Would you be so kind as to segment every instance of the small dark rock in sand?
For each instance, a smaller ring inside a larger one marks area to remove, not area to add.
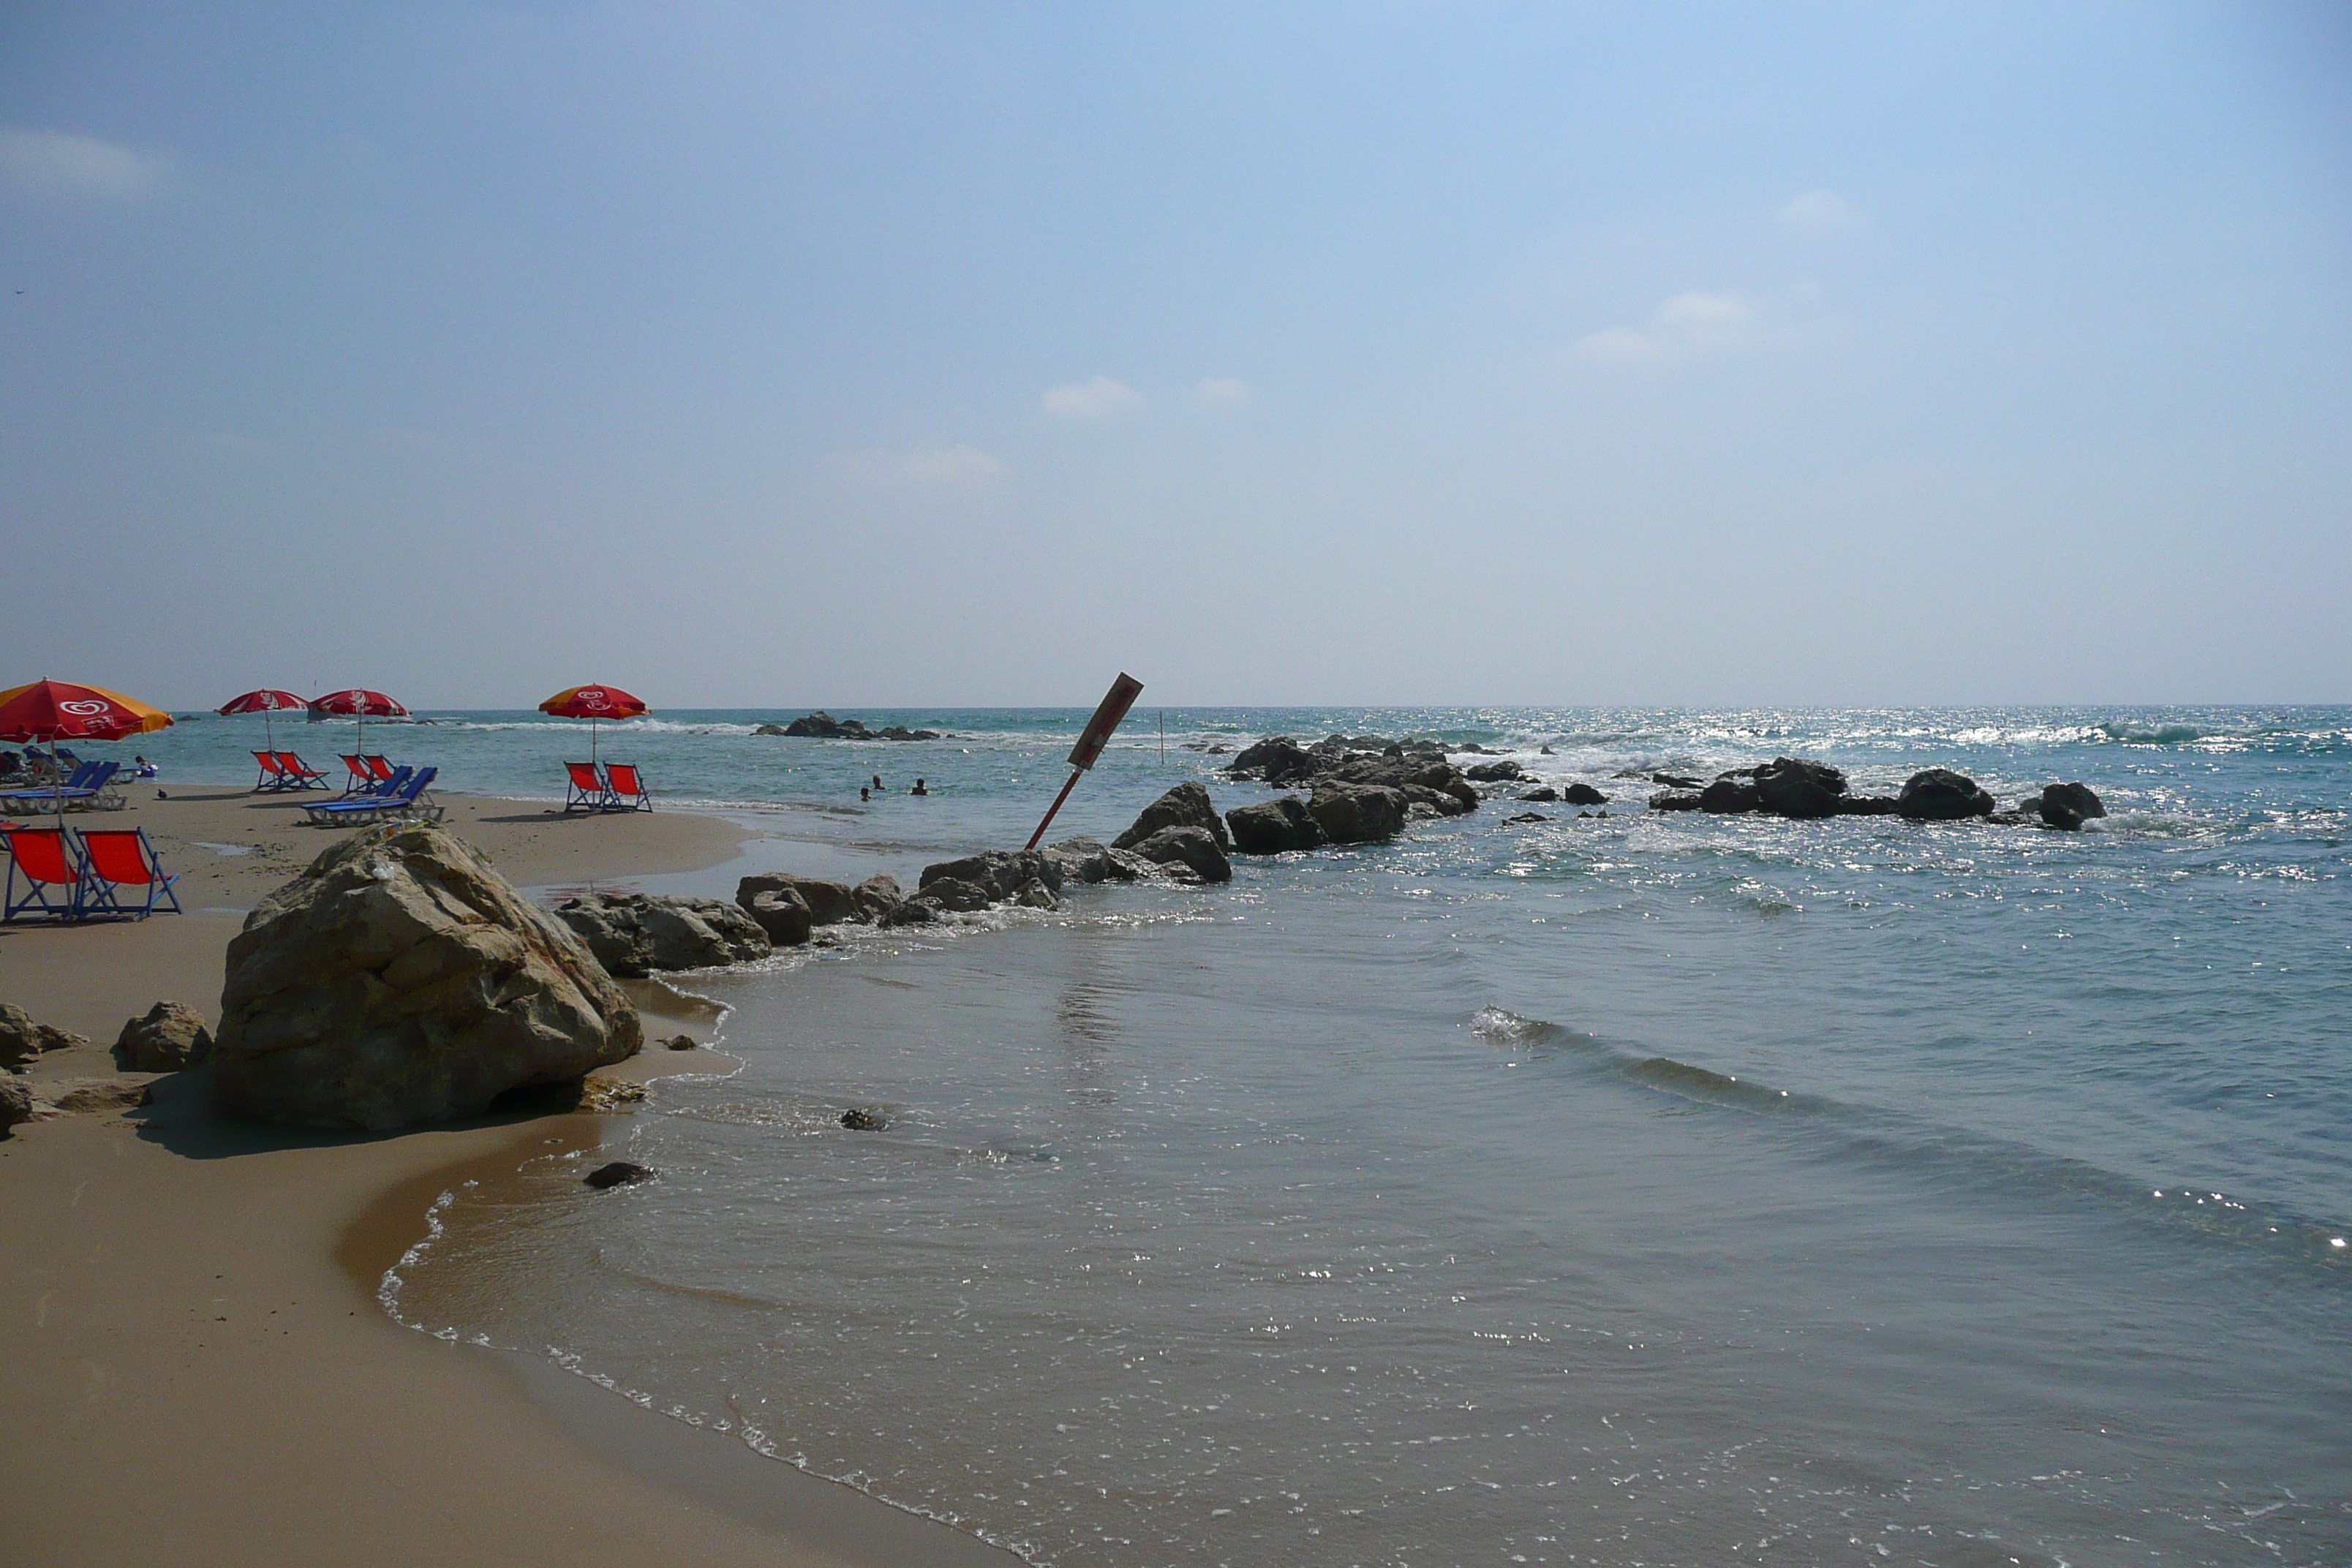
[[[838,1120],[839,1125],[848,1130],[877,1131],[887,1130],[890,1123],[887,1115],[878,1109],[853,1108],[842,1113]]]
[[[681,1034],[671,1037],[665,1042],[667,1048],[673,1051],[690,1051],[697,1048],[697,1043],[691,1036]]]
[[[647,1168],[626,1161],[615,1161],[600,1167],[583,1178],[583,1184],[598,1190],[605,1190],[616,1186],[652,1179],[656,1173]]]
[[[1610,798],[1593,786],[1580,782],[1569,784],[1561,791],[1560,799],[1566,804],[1580,805],[1605,805]]]
[[[85,1037],[48,1025],[36,1023],[22,1007],[0,1002],[0,1068],[20,1070],[25,1065],[37,1059],[42,1053],[89,1044]]]
[[[1993,799],[1974,780],[1947,769],[1934,768],[1916,773],[1906,781],[1897,798],[1897,814],[1915,821],[1941,821],[1990,816],[1996,808]]]

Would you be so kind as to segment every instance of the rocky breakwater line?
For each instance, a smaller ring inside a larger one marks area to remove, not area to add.
[[[908,742],[944,739],[941,732],[894,725],[873,731],[857,720],[836,720],[821,709],[782,726],[770,723],[756,727],[754,735],[805,738]]]
[[[262,1121],[378,1131],[481,1115],[498,1095],[523,1086],[562,1083],[634,1055],[643,1043],[637,1011],[569,926],[523,899],[468,846],[436,826],[391,825],[365,830],[321,853],[300,875],[265,898],[233,941],[210,1067],[224,1107]]]
[[[1649,798],[1650,809],[1659,812],[1697,811],[1719,815],[1758,814],[1801,820],[1848,816],[1896,816],[1916,822],[1981,819],[2006,825],[2036,825],[2065,830],[2079,829],[2085,818],[2106,815],[2097,794],[2080,783],[2051,784],[2006,813],[1977,781],[1950,770],[1934,767],[1911,774],[1895,797],[1851,795],[1843,771],[1819,761],[1781,757],[1769,763],[1727,770],[1702,786],[1696,779],[1664,773],[1652,774],[1654,781],[1669,786]]]
[[[1400,833],[1409,820],[1461,815],[1476,809],[1483,798],[1474,780],[1503,783],[1521,777],[1516,763],[1485,764],[1465,776],[1434,742],[1333,735],[1308,747],[1287,736],[1270,737],[1244,749],[1224,770],[1229,778],[1307,789],[1305,799],[1295,795],[1231,811],[1224,816],[1235,847],[1247,854],[1267,854],[1385,840]]]

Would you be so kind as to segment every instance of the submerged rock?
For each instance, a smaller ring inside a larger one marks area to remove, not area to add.
[[[716,899],[622,893],[583,895],[564,900],[553,912],[583,941],[607,973],[625,977],[639,977],[653,972],[714,967],[765,957],[774,945],[758,921],[737,905]]]
[[[583,1178],[583,1184],[598,1190],[605,1190],[617,1186],[653,1179],[656,1173],[649,1168],[626,1161],[615,1161],[599,1167]]]
[[[436,826],[393,824],[362,831],[322,852],[302,874],[265,898],[231,944],[211,1068],[225,1108],[261,1121],[382,1130],[479,1115],[498,1094],[524,1085],[563,1082],[635,1054],[643,1039],[637,1011],[569,926],[523,899],[466,843]]]
[[[1549,786],[1541,786],[1520,794],[1517,798],[1522,803],[1555,803],[1560,800],[1559,791]]]
[[[1407,816],[1408,797],[1399,789],[1382,785],[1340,784],[1318,785],[1309,798],[1308,808],[1331,844],[1347,844],[1381,841],[1392,837],[1402,829]]]
[[[1695,789],[1676,788],[1661,791],[1653,795],[1648,801],[1649,809],[1657,812],[1696,811],[1701,808],[1702,794]]]
[[[1990,816],[1997,809],[1993,798],[1972,779],[1947,769],[1932,768],[1916,773],[1906,781],[1896,799],[1896,813],[1913,821],[1942,821]]]
[[[885,1131],[890,1124],[890,1120],[884,1110],[875,1108],[854,1108],[844,1111],[837,1120],[840,1126],[852,1131]]]
[[[1879,816],[1898,814],[1898,803],[1894,797],[1843,795],[1837,798],[1835,814],[1841,816]]]
[[[1261,855],[1319,848],[1328,840],[1323,829],[1302,799],[1294,795],[1235,809],[1225,815],[1234,848],[1244,853]]]
[[[127,1021],[111,1051],[118,1066],[130,1071],[169,1072],[201,1065],[210,1058],[214,1038],[197,1013],[182,1004],[169,1000],[157,1002],[143,1017]]]
[[[1529,812],[1513,816],[1503,820],[1504,826],[1548,823],[1553,819],[1538,813]]]
[[[1565,804],[1581,805],[1597,805],[1608,804],[1609,797],[1595,787],[1580,782],[1569,784],[1560,793],[1560,798]]]
[[[1800,820],[1836,816],[1838,800],[1846,793],[1847,782],[1842,771],[1822,762],[1783,757],[1755,770],[1751,778],[1759,796],[1759,809]]]
[[[1713,814],[1743,814],[1759,810],[1763,795],[1750,778],[1727,773],[1711,783],[1699,792],[1698,808]]]
[[[1485,783],[1519,781],[1528,776],[1519,763],[1512,759],[1489,763],[1475,765],[1465,771],[1465,777],[1474,782]]]

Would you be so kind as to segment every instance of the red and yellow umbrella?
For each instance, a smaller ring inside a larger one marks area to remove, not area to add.
[[[90,686],[46,679],[0,692],[0,740],[24,742],[66,739],[111,742],[170,726],[173,721],[169,714],[120,693]]]
[[[611,685],[583,685],[558,693],[538,705],[541,710],[555,717],[585,718],[592,722],[592,764],[596,755],[595,725],[602,721],[620,721],[646,715],[650,710],[641,699]]]

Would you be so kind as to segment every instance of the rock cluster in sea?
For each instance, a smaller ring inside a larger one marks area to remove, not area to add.
[[[1660,773],[1650,777],[1666,787],[1648,799],[1651,810],[1662,812],[1696,811],[1722,815],[1761,814],[1793,819],[1811,819],[1844,816],[1897,816],[1918,822],[1984,819],[2013,825],[2033,823],[2063,829],[2078,829],[2085,818],[2105,815],[2104,805],[2094,790],[2079,783],[2052,784],[2021,801],[2013,811],[2001,813],[1992,795],[1972,778],[1948,769],[1931,768],[1911,774],[1895,797],[1851,795],[1844,773],[1827,763],[1783,756],[1767,763],[1727,770],[1703,785],[1695,777]]]
[[[378,1130],[479,1116],[501,1092],[527,1086],[566,1082],[636,1053],[643,1038],[636,1009],[569,925],[524,899],[468,845],[434,826],[390,825],[364,830],[322,852],[300,875],[266,897],[231,943],[211,1069],[224,1108],[257,1121]]]
[[[907,742],[943,739],[941,732],[894,725],[873,731],[857,720],[836,720],[821,709],[784,725],[762,724],[752,732],[757,735],[851,740],[876,740]]]

